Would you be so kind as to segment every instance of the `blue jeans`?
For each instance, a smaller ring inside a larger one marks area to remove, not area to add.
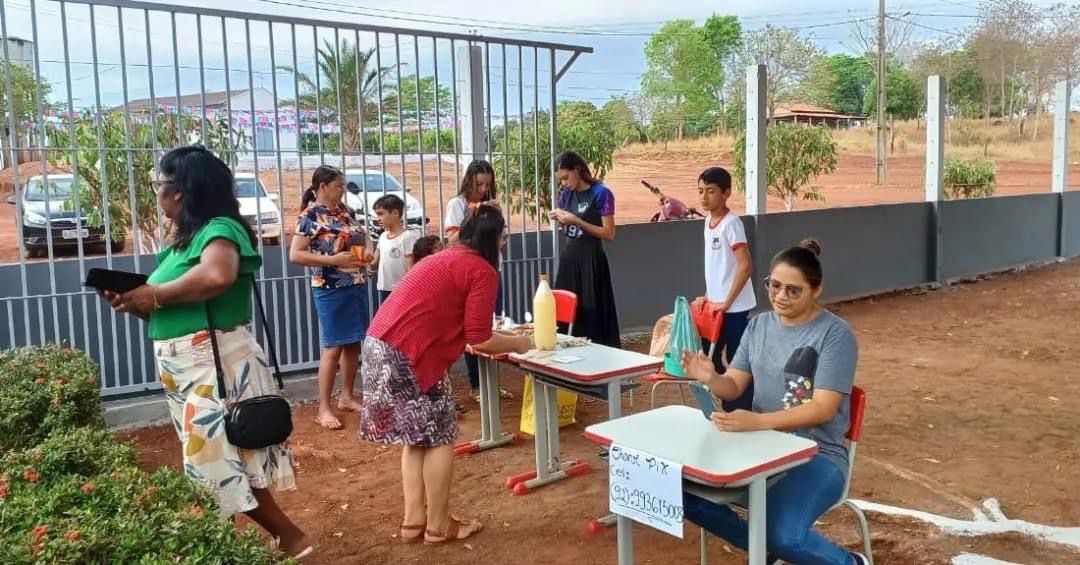
[[[786,475],[770,487],[767,493],[766,534],[769,564],[778,559],[801,565],[849,565],[855,562],[851,553],[833,543],[812,529],[815,522],[838,501],[843,489],[845,476],[837,465],[822,455],[817,455],[808,463],[787,471]],[[748,549],[749,527],[730,507],[713,503],[687,493],[684,499],[684,512],[687,519],[744,551]]]
[[[471,390],[475,392],[479,389],[479,363],[477,357],[474,355],[466,353],[464,356]],[[496,316],[501,316],[503,312],[503,300],[501,278],[501,273],[500,278],[497,288],[497,294],[495,312]]]
[[[385,303],[388,299],[392,291],[378,290],[379,298],[379,304],[381,305]]]
[[[728,312],[724,314],[723,331],[712,357],[715,370],[721,374],[725,372],[724,358],[729,365],[740,343],[749,321],[749,311],[742,312]],[[742,395],[734,401],[723,401],[722,406],[725,411],[732,411],[740,409],[748,411],[752,410],[752,404],[754,393],[754,387],[752,379],[748,386]],[[703,347],[708,348],[710,344],[703,339]]]

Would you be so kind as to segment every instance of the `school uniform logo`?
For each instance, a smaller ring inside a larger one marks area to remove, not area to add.
[[[577,206],[577,210],[579,214],[586,212],[588,208],[589,204],[589,202],[579,202]]]
[[[714,237],[711,244],[712,250],[716,251],[721,249],[722,245],[720,237]]]
[[[390,256],[395,259],[397,259],[401,257],[402,253],[401,254],[401,249],[397,247],[393,247],[390,251]]]

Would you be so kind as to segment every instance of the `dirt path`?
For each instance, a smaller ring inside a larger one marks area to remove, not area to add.
[[[1080,526],[1080,502],[1075,495],[1080,463],[1080,424],[1074,408],[1080,385],[1075,377],[1080,331],[1080,262],[1072,262],[933,292],[874,298],[834,308],[856,331],[861,349],[857,383],[868,391],[869,409],[852,488],[852,497],[970,520],[968,506],[996,496],[1008,517],[1061,526]],[[583,533],[587,521],[606,512],[606,469],[596,456],[598,448],[581,437],[584,426],[604,419],[607,409],[600,403],[579,407],[579,423],[562,431],[564,453],[593,462],[593,473],[546,487],[524,498],[512,497],[503,486],[506,476],[533,467],[532,440],[457,460],[452,507],[484,521],[488,529],[467,546],[440,547],[400,546],[393,537],[400,519],[399,451],[356,441],[357,416],[345,415],[346,431],[328,433],[315,426],[312,407],[298,409],[293,443],[299,464],[301,490],[281,496],[283,505],[320,545],[317,563],[553,563],[612,564],[615,556],[614,531],[591,537]],[[1070,564],[1080,562],[1080,554],[1015,535],[963,538],[943,535],[931,526],[901,518],[871,514],[871,529],[878,564],[944,564],[957,554],[971,552],[1026,564]],[[689,562],[697,559],[697,529],[688,527],[685,541],[643,527],[635,527],[638,563]],[[178,464],[179,449],[172,429],[157,428],[134,433],[145,468]],[[820,525],[827,535],[853,548],[857,547],[853,518],[843,510],[828,514]],[[714,541],[710,563],[741,565],[745,558]],[[461,424],[464,438],[478,435],[479,416],[473,403]],[[503,401],[504,428],[515,428],[521,400]],[[506,372],[502,383],[520,398],[521,378]],[[636,410],[647,402],[647,391],[638,391]]]

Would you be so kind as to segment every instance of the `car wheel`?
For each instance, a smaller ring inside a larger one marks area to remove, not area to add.
[[[43,249],[35,247],[28,247],[24,246],[22,249],[22,254],[24,259],[33,259],[42,256]]]

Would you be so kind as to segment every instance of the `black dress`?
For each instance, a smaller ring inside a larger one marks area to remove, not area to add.
[[[563,226],[567,242],[560,255],[558,272],[555,281],[555,288],[574,292],[578,298],[578,308],[573,335],[590,339],[594,343],[621,348],[620,332],[609,264],[601,240],[586,232],[577,226]],[[606,186],[596,183],[586,191],[564,190],[559,195],[558,207],[575,215],[591,225],[602,226],[602,217],[614,214],[614,196]]]

